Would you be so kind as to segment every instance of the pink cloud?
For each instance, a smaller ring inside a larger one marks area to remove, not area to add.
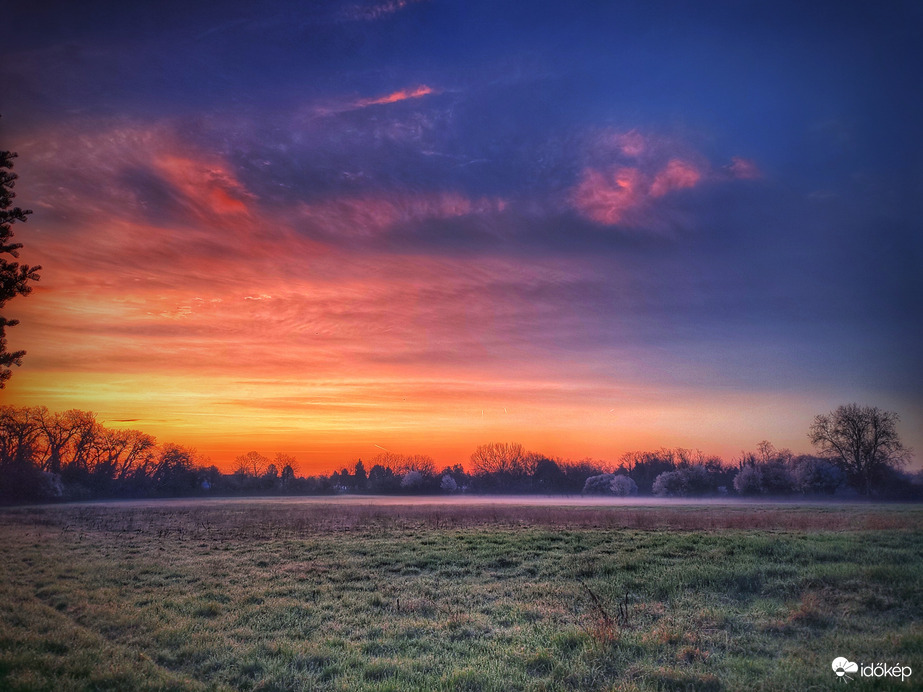
[[[753,161],[736,156],[724,170],[716,171],[703,156],[683,142],[666,137],[657,137],[636,130],[622,131],[605,129],[590,134],[583,156],[583,169],[567,198],[569,206],[586,218],[603,225],[662,227],[665,215],[676,218],[675,212],[669,210],[666,199],[673,193],[725,181],[730,177],[751,180],[761,177],[761,172]]]
[[[42,202],[42,213],[35,216],[42,241],[29,246],[30,261],[48,268],[37,291],[62,294],[61,314],[67,313],[66,296],[119,294],[131,297],[138,290],[166,295],[174,285],[220,295],[221,287],[238,280],[251,282],[246,294],[259,294],[267,273],[297,272],[290,259],[301,254],[322,258],[328,249],[293,231],[272,212],[266,210],[221,157],[183,144],[166,126],[123,127],[97,132],[55,134],[35,139],[28,162],[32,193]],[[186,300],[176,300],[177,309],[159,304],[151,311],[181,317],[188,313]],[[231,271],[223,265],[229,255],[247,259]]]
[[[335,98],[323,103],[318,103],[308,107],[306,112],[313,116],[328,117],[372,106],[392,104],[404,101],[422,98],[429,95],[442,93],[439,89],[426,85],[421,84],[416,86],[398,90],[381,96],[359,99],[351,99]]]
[[[375,98],[363,99],[356,102],[355,106],[360,108],[375,105],[380,105],[393,103],[411,99],[417,99],[432,94],[437,93],[434,89],[426,85],[420,85],[416,87],[399,90],[383,96]]]
[[[710,179],[708,164],[684,143],[663,137],[656,137],[638,130],[620,131],[606,129],[590,134],[587,149],[583,152],[584,168],[569,196],[570,205],[583,216],[599,224],[628,226],[657,225],[660,200],[675,191],[695,187]]]
[[[691,163],[677,159],[671,159],[665,167],[657,173],[650,188],[650,196],[655,197],[660,197],[674,190],[694,187],[702,180],[703,174]]]
[[[645,183],[643,176],[637,168],[620,168],[610,174],[594,169],[586,169],[572,195],[572,202],[581,214],[601,224],[612,225],[622,222],[627,214],[638,207],[643,200]]]
[[[624,155],[631,158],[638,158],[647,151],[648,147],[647,139],[635,129],[626,133],[618,134],[613,137],[614,141]]]
[[[650,212],[653,201],[675,190],[694,187],[706,177],[694,164],[674,158],[652,176],[635,167],[620,167],[610,171],[603,171],[593,168],[586,168],[571,195],[571,203],[576,210],[590,220],[606,225],[637,225],[650,220]]]
[[[34,192],[42,207],[63,218],[88,217],[99,219],[136,221],[154,214],[165,220],[167,209],[152,207],[153,199],[170,203],[169,215],[185,216],[190,224],[229,222],[235,217],[250,214],[256,199],[236,177],[228,164],[220,156],[198,150],[180,139],[167,125],[124,126],[94,131],[60,132],[43,133],[23,148],[28,155],[29,176],[35,181]]]
[[[762,178],[762,173],[756,164],[751,160],[739,157],[732,157],[732,163],[727,167],[734,178],[745,180],[752,180]]]

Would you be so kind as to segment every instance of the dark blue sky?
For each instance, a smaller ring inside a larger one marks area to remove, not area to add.
[[[359,363],[412,362],[427,372],[447,361],[473,381],[511,375],[523,359],[537,364],[512,379],[538,378],[565,389],[578,380],[677,391],[706,418],[726,415],[728,401],[710,414],[716,392],[748,393],[763,417],[783,409],[821,412],[846,401],[876,404],[903,414],[905,435],[919,446],[923,383],[921,360],[923,273],[923,48],[923,5],[917,2],[468,2],[392,0],[381,2],[105,2],[20,4],[6,10],[0,131],[3,147],[20,151],[20,200],[35,208],[36,237],[23,239],[41,253],[51,295],[57,273],[107,274],[106,290],[145,293],[178,265],[146,264],[120,235],[155,227],[180,244],[194,227],[196,241],[183,249],[190,291],[227,279],[243,246],[275,248],[286,260],[271,288],[237,286],[242,294],[303,296],[308,278],[336,287],[342,266],[369,273],[370,292],[327,314],[332,324],[411,320],[425,347],[401,338],[355,355]],[[86,367],[52,354],[56,332],[39,332],[35,371]],[[266,235],[227,241],[224,215],[245,209],[248,223]],[[765,422],[766,436],[799,441],[806,430],[780,432],[794,419]],[[397,265],[421,270],[413,298],[395,287],[403,276]],[[335,262],[296,266],[300,252],[335,254]],[[295,344],[299,316],[276,327]],[[470,343],[448,328],[475,322]],[[473,303],[492,317],[486,324],[464,311]],[[109,223],[104,243],[89,233],[99,223]],[[69,247],[74,253],[65,259],[49,248]],[[206,214],[192,199],[211,200]],[[270,320],[292,308],[280,303]],[[231,338],[221,329],[207,339]]]

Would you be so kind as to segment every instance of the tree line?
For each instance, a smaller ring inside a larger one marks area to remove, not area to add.
[[[528,451],[519,443],[491,443],[477,446],[467,465],[439,466],[431,456],[384,452],[364,461],[360,459],[330,474],[299,476],[297,458],[281,453],[270,459],[254,450],[236,457],[234,471],[226,474],[191,449],[170,443],[160,443],[143,431],[109,428],[99,423],[93,413],[77,410],[51,412],[45,407],[0,406],[0,503],[109,498],[246,495],[377,494],[577,494],[672,497],[769,497],[858,495],[897,499],[923,499],[923,472],[907,473],[901,469],[911,457],[896,433],[897,414],[851,404],[815,418],[808,435],[818,450],[816,455],[796,455],[765,441],[730,462],[692,450],[679,448],[626,452],[614,463],[589,459],[571,461]]]

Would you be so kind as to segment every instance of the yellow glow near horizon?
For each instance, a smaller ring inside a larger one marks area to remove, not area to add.
[[[105,426],[137,428],[166,440],[193,447],[224,470],[232,467],[234,456],[255,449],[269,455],[281,452],[297,456],[302,473],[328,472],[375,456],[382,448],[397,452],[430,454],[439,465],[466,464],[473,449],[484,442],[514,440],[537,452],[572,459],[588,457],[615,462],[625,451],[679,446],[729,458],[766,437],[766,430],[738,415],[744,404],[756,413],[773,411],[774,425],[800,430],[809,420],[809,411],[792,411],[789,421],[779,420],[778,403],[770,399],[757,406],[749,395],[721,396],[674,405],[649,392],[635,392],[637,400],[623,398],[588,383],[563,388],[554,383],[402,380],[398,379],[346,380],[311,383],[199,376],[48,372],[34,373],[27,370],[14,376],[5,401],[24,406],[44,405],[54,410],[77,408],[94,411]],[[774,443],[803,451],[806,445],[776,436]],[[675,398],[676,392],[666,392],[664,398]]]

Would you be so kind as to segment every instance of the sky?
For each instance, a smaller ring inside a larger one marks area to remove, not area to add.
[[[1,395],[8,404],[92,410],[106,426],[135,428],[188,446],[226,469],[244,451],[295,454],[302,472],[328,471],[386,451],[432,455],[439,464],[465,463],[476,445],[510,440],[552,456],[614,460],[627,451],[683,446],[730,459],[763,440],[807,454],[812,417],[852,401],[898,412],[904,443],[923,450],[923,135],[923,6],[918,2],[518,2],[431,0],[89,2],[17,3],[4,10],[0,147],[17,151],[17,202],[35,213],[15,230],[26,261],[44,267],[31,295],[8,302],[3,315],[22,321],[7,336],[28,354]]]

